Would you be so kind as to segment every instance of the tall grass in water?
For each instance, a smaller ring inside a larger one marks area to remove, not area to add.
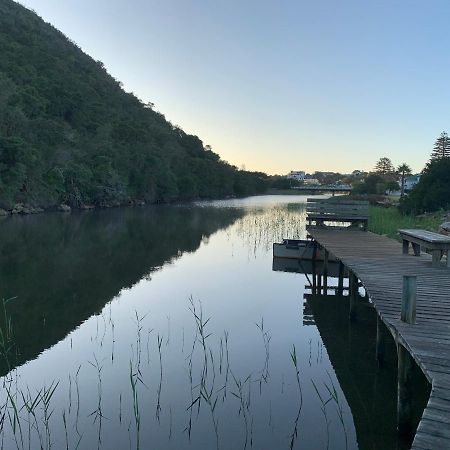
[[[8,303],[16,298],[15,297],[8,299],[2,299],[2,316],[4,316],[0,318],[0,351],[6,363],[8,368],[8,373],[11,369],[10,359],[9,355],[14,347],[14,343],[13,328],[11,318],[7,311],[6,307]]]
[[[264,321],[262,317],[260,324],[256,323],[257,328],[260,330],[262,337],[264,345],[265,353],[265,358],[264,365],[261,371],[261,377],[259,381],[260,387],[260,392],[261,390],[262,380],[267,384],[269,377],[269,370],[270,348],[270,344],[271,336],[269,332],[265,330],[264,325]]]
[[[295,442],[298,436],[298,426],[300,418],[301,411],[303,406],[303,394],[300,379],[300,372],[298,364],[298,360],[295,345],[293,345],[293,349],[290,353],[291,360],[293,364],[295,371],[297,384],[299,391],[300,399],[298,411],[296,417],[294,421],[294,429],[291,435],[290,450],[293,450]]]
[[[331,384],[323,383],[328,392],[331,398],[334,403],[339,420],[343,429],[345,440],[345,446],[346,450],[348,449],[348,436],[347,429],[345,423],[342,403],[339,396],[332,379],[328,371],[327,372],[328,377]]]
[[[200,425],[198,433],[203,434],[210,428],[210,448],[225,448],[226,415],[233,411],[238,417],[233,432],[242,433],[240,449],[254,447],[254,439],[262,440],[258,431],[268,423],[259,423],[261,417],[257,410],[263,408],[265,397],[261,397],[261,381],[270,397],[275,392],[269,384],[274,382],[269,375],[269,355],[272,359],[271,336],[263,319],[252,328],[258,343],[263,348],[254,353],[260,355],[261,361],[241,372],[232,366],[233,351],[229,348],[230,334],[226,331],[214,338],[210,317],[204,314],[201,303],[191,298],[189,305],[193,317],[192,350],[186,346],[185,358],[189,380],[184,407],[177,412],[166,398],[170,398],[170,393],[161,396],[163,376],[170,376],[170,353],[162,353],[167,344],[169,350],[177,335],[172,333],[171,342],[155,331],[157,347],[150,338],[152,329],[147,329],[143,322],[145,315],[134,314],[133,321],[136,330],[130,353],[125,355],[129,363],[129,371],[125,366],[125,392],[114,392],[115,408],[107,413],[105,407],[110,398],[104,364],[116,368],[118,364],[109,356],[110,349],[105,349],[101,357],[95,356],[88,362],[87,373],[95,372],[94,387],[97,393],[82,401],[84,407],[80,409],[80,392],[83,386],[79,378],[81,365],[68,378],[68,390],[64,386],[57,391],[57,381],[39,391],[36,395],[28,390],[21,391],[13,377],[6,384],[9,390],[6,406],[0,404],[0,432],[8,441],[5,448],[29,449],[77,449],[82,439],[89,448],[105,448],[105,437],[110,424],[128,432],[130,447],[138,449],[147,444],[148,419],[154,410],[155,403],[147,401],[149,392],[154,392],[156,403],[156,419],[153,413],[153,421],[168,426],[169,441],[177,429],[178,419],[177,414],[184,413],[189,421],[185,429],[190,438],[192,429],[196,423]],[[287,449],[299,445],[298,432],[302,420],[303,402],[301,369],[296,347],[292,347],[290,358],[295,371],[286,386],[294,396],[288,402],[296,401],[292,422],[286,425],[291,428],[284,435]],[[321,404],[325,413],[336,405],[337,413],[345,432],[343,410],[338,396],[331,380],[325,386],[320,383]],[[269,397],[269,429],[275,430],[272,420],[272,398]],[[85,431],[78,422],[78,417],[87,419]],[[98,346],[102,347],[101,333],[99,329]],[[149,373],[152,354],[155,363]],[[284,356],[289,366],[288,350]],[[282,394],[284,383],[284,374],[282,374]],[[270,369],[275,372],[276,367],[271,364]],[[156,375],[147,379],[147,373]],[[259,382],[260,397],[254,389],[258,389]],[[3,425],[8,428],[4,433]]]
[[[405,228],[420,228],[432,231],[437,231],[439,225],[442,221],[441,213],[437,213],[427,216],[420,216],[402,215],[397,208],[386,208],[374,206],[369,206],[369,231],[378,234],[385,235],[394,239],[399,239],[398,229]]]

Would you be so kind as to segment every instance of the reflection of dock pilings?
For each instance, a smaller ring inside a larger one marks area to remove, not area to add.
[[[325,254],[323,265],[312,277],[310,297],[330,298],[329,292],[334,292],[337,299],[347,292],[346,300],[347,318],[346,322],[349,330],[359,327],[360,323],[368,320],[360,317],[361,311],[372,310],[371,329],[371,345],[373,352],[372,362],[376,363],[375,371],[382,373],[385,368],[385,363],[394,354],[396,358],[397,379],[395,393],[390,393],[395,400],[395,422],[401,448],[408,448],[412,441],[430,394],[430,386],[426,381],[424,374],[415,362],[404,340],[399,331],[401,324],[394,326],[388,321],[383,320],[381,313],[373,304],[368,291],[359,279],[351,264],[352,270],[342,262],[339,253],[335,251],[335,247],[345,248],[345,242],[339,241],[340,234],[335,231],[329,231],[334,237],[329,239],[334,246],[328,247],[325,230],[316,230],[313,234],[317,233],[323,246],[321,251]],[[376,273],[380,266],[385,263],[375,248],[367,257],[362,248],[360,258],[363,269],[373,266],[373,274],[368,275],[370,280],[383,275]],[[329,248],[333,248],[333,255],[339,262],[337,284],[330,286],[335,280],[330,280],[329,273]],[[364,235],[364,233],[343,231],[342,236],[348,235],[356,238],[356,233]],[[320,331],[320,321],[315,311],[312,307],[314,319]],[[386,284],[384,292],[391,293],[394,288]],[[328,311],[334,301],[328,300]],[[348,278],[347,289],[344,285],[344,278]],[[390,310],[395,310],[397,305],[393,304]],[[439,448],[433,445],[423,448]],[[385,397],[381,390],[380,395],[386,401]],[[347,259],[353,257],[346,252]],[[369,260],[374,254],[377,259]],[[392,342],[396,345],[393,351]],[[319,240],[314,245],[319,246]],[[365,304],[365,310],[360,309]],[[358,364],[364,364],[361,359]],[[352,340],[349,345],[355,344]],[[376,448],[389,448],[381,446]],[[360,437],[357,429],[359,442]],[[346,238],[351,242],[350,237]]]
[[[399,438],[397,431],[397,358],[396,345],[382,321],[377,330],[377,312],[363,296],[359,296],[355,307],[357,320],[348,321],[349,296],[337,296],[332,293],[330,295],[316,294],[306,294],[305,298],[319,332],[336,375],[352,413],[359,448],[375,450],[407,450],[411,443],[410,439]],[[420,391],[422,399],[428,395],[427,384],[419,370],[416,366],[412,371],[416,394]],[[377,333],[382,333],[385,353],[384,361],[381,366],[376,357]],[[420,417],[424,403],[416,402],[412,405],[416,425]]]

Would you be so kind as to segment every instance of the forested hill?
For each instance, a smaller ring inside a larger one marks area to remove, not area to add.
[[[63,204],[79,207],[90,205],[104,206],[144,201],[152,203],[188,199],[252,194],[265,190],[265,174],[241,171],[223,161],[195,136],[186,133],[166,120],[164,116],[122,89],[120,83],[108,74],[102,63],[91,58],[60,32],[29,10],[10,0],[0,0],[0,208],[11,210],[16,203],[23,203],[48,208]]]

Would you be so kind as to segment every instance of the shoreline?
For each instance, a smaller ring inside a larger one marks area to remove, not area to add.
[[[55,205],[48,208],[36,207],[26,203],[16,203],[13,208],[8,210],[0,208],[0,218],[4,217],[25,216],[53,213],[68,213],[75,212],[94,211],[110,209],[122,207],[141,207],[163,205],[186,205],[201,201],[226,200],[253,197],[271,195],[290,195],[294,196],[305,195],[293,190],[285,190],[269,189],[268,191],[261,193],[239,197],[240,196],[209,198],[195,198],[183,201],[161,202],[148,203],[143,200],[132,200],[122,203],[115,203],[100,205],[85,204],[79,207],[73,207],[63,203],[59,205]]]

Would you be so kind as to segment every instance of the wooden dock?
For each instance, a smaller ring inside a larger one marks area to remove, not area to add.
[[[353,275],[360,280],[374,305],[380,319],[387,325],[398,345],[399,365],[399,416],[408,414],[408,404],[401,403],[414,394],[414,386],[408,386],[407,362],[404,358],[412,357],[422,370],[432,387],[430,397],[415,435],[412,448],[418,450],[431,449],[435,450],[450,449],[450,269],[443,264],[438,267],[432,267],[432,257],[427,254],[416,256],[402,254],[402,245],[394,240],[368,232],[337,229],[322,227],[310,227],[308,231],[315,241],[345,265]],[[408,324],[400,320],[403,276],[417,276],[417,304],[415,324]],[[405,417],[400,417],[400,423]]]

